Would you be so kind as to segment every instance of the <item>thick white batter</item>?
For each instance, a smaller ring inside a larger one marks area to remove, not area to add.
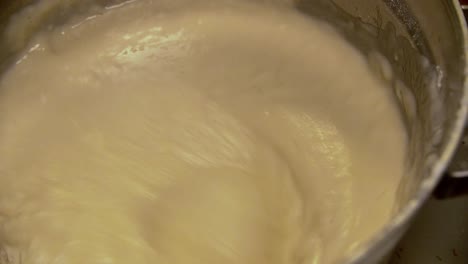
[[[138,1],[123,7],[111,9],[98,16],[39,34],[23,57],[0,81],[0,262],[30,264],[141,264],[146,263],[169,264],[301,264],[332,263],[352,253],[355,248],[376,233],[389,220],[399,180],[403,173],[405,138],[401,121],[389,90],[371,72],[365,58],[327,25],[285,10],[276,11],[250,7],[177,9],[159,13],[150,1]]]

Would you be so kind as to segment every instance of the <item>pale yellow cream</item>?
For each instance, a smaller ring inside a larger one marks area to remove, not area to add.
[[[153,1],[138,1],[37,35],[29,49],[0,81],[0,257],[0,262],[15,264],[225,264],[331,264],[346,256],[381,229],[390,218],[398,183],[404,169],[405,139],[404,129],[390,91],[371,71],[365,58],[328,25],[291,11],[251,7],[169,8],[164,13]]]

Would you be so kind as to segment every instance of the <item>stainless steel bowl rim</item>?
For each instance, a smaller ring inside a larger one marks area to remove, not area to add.
[[[411,202],[406,205],[383,231],[361,248],[348,260],[350,264],[364,263],[368,253],[383,245],[388,237],[394,235],[403,228],[407,228],[408,224],[430,196],[437,185],[440,181],[444,173],[453,157],[462,137],[468,115],[468,59],[468,32],[467,23],[458,0],[450,0],[456,11],[458,20],[462,33],[462,39],[464,50],[464,73],[463,87],[461,87],[463,95],[461,101],[461,105],[456,117],[456,122],[451,132],[450,138],[443,151],[441,156],[437,160],[432,167],[430,174],[423,182],[418,192],[414,197]]]

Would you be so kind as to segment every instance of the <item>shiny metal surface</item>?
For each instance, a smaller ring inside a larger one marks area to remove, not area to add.
[[[387,250],[395,245],[407,228],[411,219],[430,194],[439,181],[457,146],[465,123],[468,101],[467,97],[466,74],[467,35],[465,22],[457,1],[427,0],[423,2],[416,0],[401,1],[397,0],[371,1],[360,0],[356,1],[336,1],[337,4],[348,5],[347,10],[351,11],[350,5],[355,5],[356,14],[376,27],[380,28],[379,32],[385,32],[385,25],[394,24],[398,29],[394,31],[397,36],[404,30],[401,36],[411,42],[412,50],[408,48],[404,61],[392,61],[391,53],[383,46],[384,53],[392,62],[399,76],[408,86],[416,98],[418,113],[409,131],[411,142],[412,165],[415,170],[415,175],[404,180],[401,190],[402,204],[395,220],[379,238],[369,243],[369,248],[362,250],[361,255],[354,258],[353,263],[375,263]],[[439,68],[435,69],[440,73],[434,90],[428,89],[430,80],[421,79],[421,70],[423,69],[413,57],[415,51],[423,55]],[[394,43],[389,45],[393,52],[406,48]],[[359,11],[361,6],[365,7],[363,11]],[[398,20],[397,24],[393,21]]]
[[[380,236],[370,242],[352,259],[350,263],[376,263],[395,245],[407,229],[414,214],[421,207],[441,178],[458,144],[466,118],[467,105],[466,66],[467,38],[466,25],[457,1],[428,0],[423,2],[416,0],[384,0],[380,1],[368,0],[335,0],[328,9],[335,10],[333,15],[326,15],[318,8],[317,2],[303,0],[298,3],[303,12],[320,17],[342,28],[345,35],[353,42],[362,47],[364,52],[370,48],[375,47],[390,61],[397,76],[411,92],[416,102],[416,113],[407,110],[412,107],[405,96],[404,89],[394,83],[394,88],[406,119],[410,143],[409,167],[411,171],[400,185],[400,201],[395,213],[395,219]],[[372,34],[375,40],[373,44],[369,44],[369,39],[363,43],[352,39],[357,35],[362,39],[362,27]],[[351,21],[342,25],[338,20]]]
[[[411,264],[415,263],[432,264],[446,263],[447,264],[468,264],[468,195],[455,198],[441,200],[435,199],[430,199],[417,214],[409,230],[398,244],[392,255],[388,264]],[[456,157],[452,164],[453,166],[452,171],[468,171],[468,129],[466,129]]]
[[[453,0],[315,0],[294,0],[296,8],[306,14],[319,17],[332,23],[339,28],[348,39],[364,52],[375,49],[381,53],[389,60],[397,77],[391,83],[399,100],[406,123],[410,140],[410,152],[408,158],[408,166],[410,171],[401,184],[399,205],[395,210],[395,219],[382,233],[359,250],[358,254],[349,260],[343,260],[344,263],[363,264],[376,263],[389,253],[407,229],[413,216],[431,194],[449,163],[458,144],[466,118],[468,103],[468,88],[466,78],[467,66],[466,59],[468,40],[466,27],[458,1]],[[12,14],[35,1],[31,0],[0,1],[0,30],[4,30],[6,25]],[[66,18],[69,10],[74,10],[90,0],[82,1],[64,0],[44,23],[49,23]],[[11,46],[2,38],[0,42],[0,67],[5,68],[13,60],[13,55],[22,46]],[[32,31],[39,29],[44,25],[32,25]],[[95,0],[103,4],[117,1]],[[411,105],[414,96],[415,108]]]
[[[465,128],[465,131],[454,158],[453,158],[449,167],[444,177],[437,187],[434,193],[435,197],[440,199],[444,199],[452,197],[462,196],[466,196],[468,199],[468,124]],[[466,213],[468,216],[468,209]],[[467,222],[467,228],[468,226],[468,220]]]

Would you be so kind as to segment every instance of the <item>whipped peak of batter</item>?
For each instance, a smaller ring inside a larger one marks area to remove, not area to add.
[[[372,73],[365,58],[328,25],[293,11],[248,6],[166,9],[171,11],[161,12],[164,1],[130,1],[125,5],[37,34],[29,48],[0,81],[0,264],[77,264],[86,263],[126,264],[130,263],[205,264],[327,264],[342,260],[379,231],[390,219],[399,181],[404,172],[405,136],[401,120],[389,88]]]

